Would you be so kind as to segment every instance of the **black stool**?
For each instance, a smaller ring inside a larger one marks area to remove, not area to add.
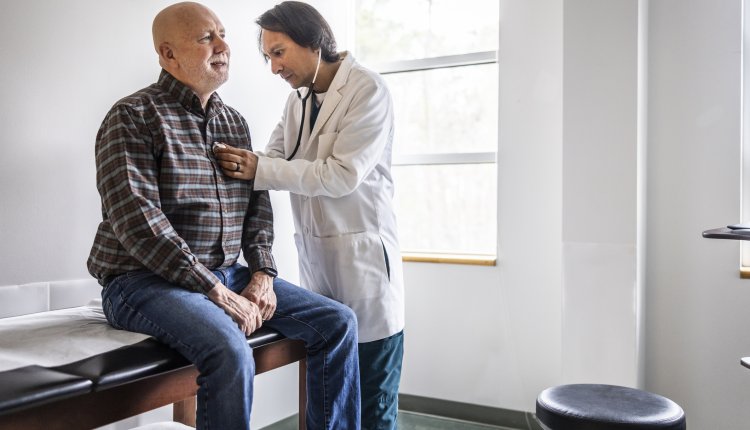
[[[686,419],[682,408],[670,399],[653,393],[626,387],[597,384],[572,384],[548,388],[539,395],[536,402],[536,416],[546,429],[551,430],[686,430]]]

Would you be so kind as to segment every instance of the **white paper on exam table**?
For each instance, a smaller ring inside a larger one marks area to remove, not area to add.
[[[47,367],[65,364],[139,342],[151,336],[115,329],[108,324],[101,308],[101,299],[97,299],[84,306],[0,319],[0,372],[30,365],[38,365]]]

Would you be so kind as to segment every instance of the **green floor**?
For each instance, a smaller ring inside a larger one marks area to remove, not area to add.
[[[400,411],[398,421],[398,429],[401,430],[518,430],[505,427],[500,427],[454,420],[435,416],[419,414],[410,412]],[[272,425],[266,427],[262,430],[297,430],[297,416],[295,415]]]

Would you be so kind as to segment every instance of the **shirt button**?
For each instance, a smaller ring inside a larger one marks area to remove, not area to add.
[[[304,230],[305,234],[310,234],[310,229],[309,227],[305,227]]]

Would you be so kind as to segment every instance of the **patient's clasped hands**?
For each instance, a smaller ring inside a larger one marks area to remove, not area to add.
[[[273,278],[263,272],[255,272],[251,278],[250,282],[241,294],[236,294],[221,283],[217,283],[207,294],[210,300],[223,309],[237,324],[244,334],[248,336],[261,327],[263,321],[270,319],[275,311],[276,307],[276,297],[272,286]]]

